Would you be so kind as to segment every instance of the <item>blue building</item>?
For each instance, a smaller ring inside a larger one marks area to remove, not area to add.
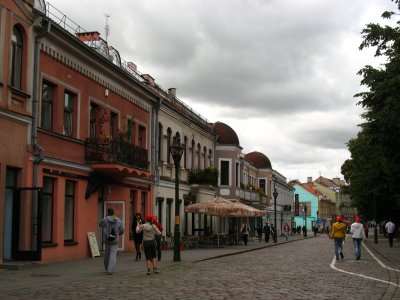
[[[317,220],[318,216],[318,193],[315,187],[311,184],[296,184],[293,186],[295,190],[294,192],[295,200],[294,198],[295,208],[294,221],[296,227],[300,225],[302,227],[305,223],[306,218],[306,226],[309,231]],[[305,206],[306,208],[306,217],[305,214]]]

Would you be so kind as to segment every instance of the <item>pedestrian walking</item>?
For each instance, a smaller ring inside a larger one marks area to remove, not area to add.
[[[103,235],[103,241],[105,245],[104,262],[104,266],[108,274],[111,275],[114,273],[116,265],[116,261],[118,249],[118,243],[120,234],[121,236],[125,231],[124,224],[120,220],[114,213],[114,209],[108,208],[107,212],[107,216],[100,221],[99,225],[102,229]]]
[[[393,247],[393,241],[395,230],[395,226],[391,219],[388,219],[390,220],[386,223],[385,228],[386,231],[389,239],[389,243],[390,247]]]
[[[317,237],[318,231],[318,226],[314,224],[313,229],[314,237]]]
[[[331,239],[334,239],[334,243],[336,260],[339,260],[339,254],[342,259],[344,258],[343,251],[343,243],[345,239],[346,233],[346,225],[341,221],[343,220],[340,216],[336,216],[336,222],[333,224],[332,229],[330,236]]]
[[[301,233],[301,229],[302,229],[300,225],[298,225],[297,228],[297,234],[300,235]]]
[[[287,240],[288,240],[288,236],[290,232],[290,228],[288,224],[286,223],[285,223],[283,228],[283,232],[286,239]]]
[[[249,233],[250,232],[250,228],[248,224],[246,223],[242,225],[241,232],[243,239],[245,245],[247,246]]]
[[[133,233],[133,237],[136,254],[136,261],[140,260],[141,258],[141,248],[143,241],[143,234],[142,232],[138,233],[136,231],[137,226],[142,224],[143,222],[142,217],[140,213],[136,213],[133,221],[131,227]]]
[[[161,259],[161,240],[163,229],[163,227],[161,223],[157,221],[157,216],[153,216],[153,221],[155,226],[157,227],[161,234],[159,235],[155,235],[156,244],[157,254],[158,261],[162,260]]]
[[[147,270],[147,275],[151,275],[151,267],[153,267],[153,273],[159,273],[157,266],[157,257],[156,246],[155,235],[161,235],[161,233],[153,222],[153,216],[149,215],[146,215],[145,220],[145,224],[138,224],[137,229],[136,227],[136,232],[139,233],[143,232],[143,238],[144,252],[146,260]]]
[[[304,235],[302,236],[307,237],[307,229],[305,225],[304,224],[302,228],[303,234]]]
[[[361,244],[362,240],[366,238],[365,236],[364,227],[360,220],[359,216],[355,216],[355,222],[351,225],[350,230],[351,235],[352,233],[353,245],[354,243],[355,254],[356,260],[360,260],[361,256]]]
[[[260,243],[262,240],[262,231],[263,233],[262,228],[261,226],[257,228],[258,239]]]
[[[269,222],[265,222],[265,224],[263,228],[264,236],[265,243],[269,243],[270,236],[271,232],[271,228],[269,224],[267,223]]]
[[[366,239],[368,239],[369,228],[367,223],[364,227],[364,231]]]
[[[275,228],[273,224],[270,225],[271,236],[274,240],[275,242],[275,235],[276,233]]]

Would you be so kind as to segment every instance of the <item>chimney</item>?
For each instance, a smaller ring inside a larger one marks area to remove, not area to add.
[[[340,178],[332,178],[333,183],[338,186],[341,186],[341,183]]]
[[[307,183],[312,183],[312,177],[307,177]]]
[[[169,95],[173,96],[171,97],[176,97],[176,88],[169,88],[168,91]]]
[[[81,41],[83,42],[98,41],[100,40],[100,33],[96,31],[92,32],[88,32],[76,33],[77,38]]]
[[[152,77],[148,74],[143,74],[141,75],[143,79],[144,78],[150,86],[155,86],[155,81],[153,77]]]
[[[137,71],[137,67],[136,64],[135,64],[132,62],[127,62],[127,67],[131,70],[135,72]]]

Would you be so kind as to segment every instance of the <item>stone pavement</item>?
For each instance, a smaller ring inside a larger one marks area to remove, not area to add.
[[[13,289],[24,286],[33,286],[45,280],[50,283],[53,282],[64,282],[73,280],[97,277],[102,277],[104,274],[103,257],[96,257],[69,261],[39,265],[35,267],[22,268],[18,270],[14,270],[0,269],[0,290],[11,288]],[[279,237],[276,245],[271,238],[269,243],[260,242],[250,238],[247,247],[243,244],[213,248],[198,248],[181,251],[181,263],[185,263],[194,262],[252,251],[262,248],[274,246],[286,242],[285,237]],[[147,271],[143,252],[141,261],[135,261],[135,253],[129,252],[120,252],[118,254],[115,274],[142,273]],[[177,264],[177,262],[173,262],[173,250],[162,251],[162,258],[159,264],[159,268],[161,269],[171,265]],[[288,242],[303,240],[303,236],[299,236],[295,235],[290,237]],[[308,237],[313,236],[310,232]]]
[[[400,299],[399,277],[398,273],[381,268],[363,246],[362,261],[354,261],[352,239],[345,240],[345,259],[333,263],[333,242],[323,235],[313,239],[311,234],[306,241],[302,236],[290,237],[289,242],[280,237],[278,244],[251,241],[247,247],[243,245],[221,248],[205,248],[181,251],[181,263],[172,262],[173,250],[163,251],[163,256],[159,266],[161,274],[145,276],[145,261],[135,262],[133,253],[119,253],[116,272],[113,276],[107,276],[103,267],[103,259],[99,257],[45,265],[37,268],[17,271],[11,270],[0,270],[0,299],[72,299],[129,299],[146,297],[164,299],[329,299]],[[385,264],[393,268],[398,267],[400,241],[395,240],[393,248],[389,248],[388,241],[379,235],[379,244],[373,244],[373,235],[366,243],[369,250]],[[385,282],[374,281],[349,274],[356,273],[384,280]],[[332,264],[337,268],[342,271],[332,269]],[[359,293],[354,294],[355,286]],[[387,281],[395,283],[391,285]]]

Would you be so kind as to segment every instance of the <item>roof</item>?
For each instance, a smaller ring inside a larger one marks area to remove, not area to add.
[[[245,155],[245,159],[251,162],[255,167],[259,169],[268,168],[272,168],[271,162],[270,161],[267,156],[260,152],[254,151]]]
[[[312,184],[306,183],[302,183],[304,184],[300,184],[301,187],[310,193],[317,196],[322,196],[323,194],[318,191],[316,186]]]
[[[231,127],[224,123],[220,122],[217,122],[213,124],[213,129],[214,133],[217,135],[217,144],[232,145],[240,146],[239,140],[237,135],[236,133]]]

